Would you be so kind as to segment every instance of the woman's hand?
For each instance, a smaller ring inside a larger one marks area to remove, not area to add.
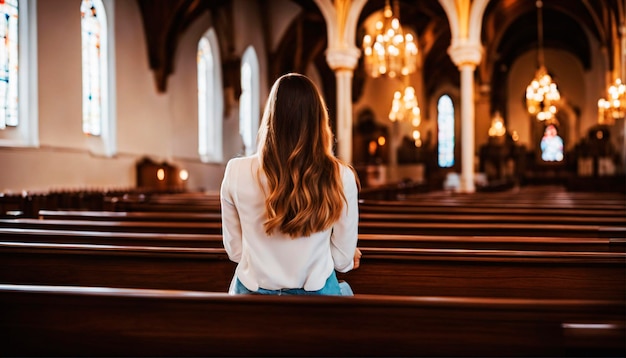
[[[362,255],[361,251],[357,248],[356,248],[354,256],[354,262],[353,269],[355,269],[359,268],[360,264],[360,259]]]

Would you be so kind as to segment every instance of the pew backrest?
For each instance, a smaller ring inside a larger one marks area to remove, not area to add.
[[[266,296],[258,295],[230,296],[224,293],[103,288],[27,286],[0,284],[0,308],[3,318],[0,322],[0,352],[3,356],[24,355],[51,356],[401,356],[566,356],[583,353],[591,355],[622,355],[624,351],[624,302],[579,300],[532,300],[459,297],[396,297],[376,295],[357,295],[353,297],[309,296]]]

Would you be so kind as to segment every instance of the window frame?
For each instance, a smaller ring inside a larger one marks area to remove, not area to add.
[[[244,146],[245,155],[250,155],[255,153],[257,149],[256,140],[260,119],[260,93],[259,67],[258,58],[253,47],[249,46],[244,52],[241,63],[241,84],[242,92],[240,97],[239,126],[239,130]],[[243,72],[246,65],[250,68],[250,83],[245,84]],[[243,117],[247,111],[250,115],[249,122]],[[249,105],[248,112],[244,107],[247,103]],[[244,100],[244,96],[248,96],[248,103]],[[248,132],[244,132],[246,124]],[[250,87],[246,92],[246,85]],[[247,134],[249,138],[245,138]]]
[[[100,75],[101,91],[101,133],[97,135],[88,134],[87,139],[87,144],[91,153],[107,157],[113,157],[116,153],[116,90],[115,52],[114,11],[115,7],[114,0],[92,0],[96,5],[97,10],[103,15],[105,28],[102,34],[104,40],[101,40],[101,55],[104,60],[104,68]],[[81,132],[83,125],[83,109],[84,104],[81,99]],[[82,22],[81,20],[81,72],[82,70]]]
[[[38,124],[38,81],[37,28],[37,0],[18,0],[18,61],[19,65],[18,72],[18,126],[8,126],[0,132],[0,147],[39,147]]]
[[[198,152],[201,162],[208,163],[221,163],[223,160],[223,134],[224,96],[222,83],[221,64],[218,39],[214,29],[210,28],[199,40],[196,47],[197,55],[197,77],[198,81],[202,80],[200,72],[200,45],[203,40],[207,40],[211,56],[211,66],[206,72],[205,77],[206,91],[205,98],[201,98],[199,82],[198,83]],[[201,113],[202,100],[214,104],[206,107],[205,113]]]

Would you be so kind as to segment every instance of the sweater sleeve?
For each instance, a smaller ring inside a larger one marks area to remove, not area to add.
[[[236,182],[237,176],[235,165],[233,159],[227,163],[223,180],[221,185],[220,194],[222,225],[222,234],[224,247],[230,259],[237,263],[241,260],[242,250],[242,230],[238,212],[235,203],[234,197],[236,194]]]
[[[350,271],[353,267],[354,263],[353,261],[358,239],[358,190],[354,174],[348,167],[343,167],[342,182],[343,180],[344,193],[347,203],[345,203],[340,219],[335,223],[331,237],[331,253],[334,261],[335,269],[340,272],[345,272]]]

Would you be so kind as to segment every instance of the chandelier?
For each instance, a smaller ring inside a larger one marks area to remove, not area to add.
[[[393,12],[388,0],[386,0],[385,6],[383,12],[383,20],[376,21],[374,34],[366,34],[363,39],[363,45],[365,68],[366,72],[374,78],[384,76],[395,77],[399,75],[408,75],[416,70],[417,53],[418,51],[414,36],[410,33],[405,34],[398,18]],[[393,3],[397,13],[399,13],[397,3]]]
[[[420,133],[416,128],[421,122],[421,113],[415,93],[415,89],[411,86],[406,86],[403,92],[399,91],[394,92],[391,109],[388,116],[391,122],[410,120],[411,124],[415,128],[412,133],[413,138],[416,147],[420,147],[422,143],[420,137]]]
[[[492,120],[491,125],[488,131],[488,135],[491,137],[499,137],[503,136],[506,132],[506,130],[503,119],[499,112],[500,111],[497,111],[494,116]]]
[[[393,122],[398,121],[402,121],[406,119],[410,119],[413,127],[417,127],[421,121],[421,113],[415,93],[415,89],[411,86],[406,86],[403,93],[400,91],[395,91],[389,116],[389,119]]]
[[[626,118],[626,87],[618,77],[613,85],[610,86],[608,90],[608,99],[601,98],[598,102],[599,120],[599,124],[613,124],[615,120]]]
[[[553,81],[544,65],[543,42],[542,7],[542,0],[536,2],[537,9],[538,27],[538,68],[535,74],[535,77],[527,87],[526,92],[526,103],[528,112],[536,117],[540,121],[552,120],[557,112],[557,105],[560,99],[560,94],[556,84]]]

